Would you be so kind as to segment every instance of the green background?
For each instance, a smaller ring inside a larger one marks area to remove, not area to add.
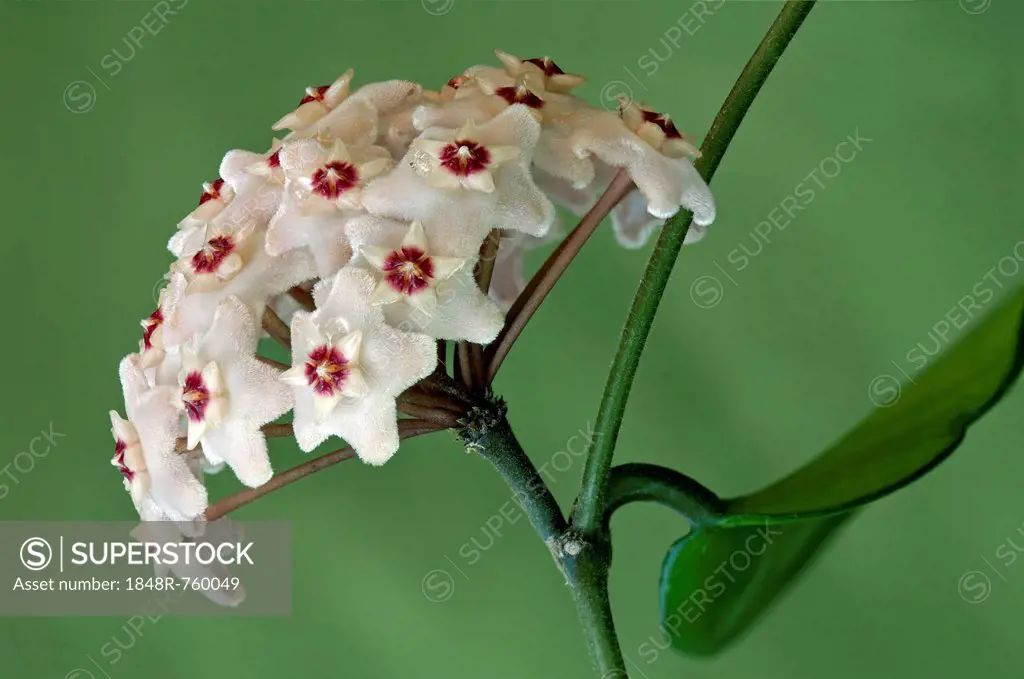
[[[112,50],[131,54],[123,40],[155,4],[106,0],[5,0],[0,7],[0,70],[4,86],[2,164],[4,317],[0,465],[6,465],[52,422],[59,443],[0,498],[0,519],[132,519],[132,507],[113,468],[107,409],[122,408],[116,362],[135,345],[169,255],[162,246],[228,148],[266,149],[272,122],[294,105],[305,85],[327,83],[351,65],[359,82],[405,77],[435,87],[471,64],[490,61],[495,46],[527,58],[546,54],[591,80],[580,92],[594,102],[626,90],[671,114],[699,139],[780,4],[734,1],[697,20],[686,2],[411,0],[238,2],[193,0],[148,36],[113,76]],[[1020,73],[1024,4],[1011,0],[822,3],[815,9],[743,125],[714,182],[721,215],[703,244],[684,249],[642,363],[619,446],[618,460],[650,460],[681,468],[723,495],[749,491],[794,468],[870,411],[873,379],[915,370],[905,355],[918,344],[934,348],[933,326],[1024,238],[1019,207],[1024,90]],[[294,523],[293,615],[287,619],[163,619],[134,634],[124,618],[0,619],[0,676],[61,679],[95,657],[112,677],[562,677],[589,678],[589,664],[567,589],[524,519],[508,526],[474,565],[458,553],[472,538],[488,546],[484,527],[510,497],[493,471],[442,434],[412,441],[382,470],[349,461],[238,511],[238,519],[285,519]],[[863,513],[813,571],[756,630],[720,659],[697,661],[650,649],[658,642],[656,583],[662,556],[686,526],[658,507],[631,507],[616,518],[613,604],[633,679],[740,677],[791,679],[1024,674],[1019,642],[1024,564],[1003,564],[993,554],[1024,525],[1022,390],[1017,390],[972,432],[961,451],[926,479]],[[522,337],[498,380],[514,427],[538,466],[549,461],[577,431],[588,428],[646,253],[620,249],[604,226]],[[762,250],[739,271],[737,247],[757,252],[756,226],[856,129],[870,140],[784,229],[772,226]],[[960,576],[976,569],[991,578],[991,597],[972,604],[957,594]],[[455,589],[447,602],[433,603],[422,594],[423,578],[436,568],[451,572]],[[578,460],[555,478],[554,493],[568,507],[583,464]],[[272,450],[278,469],[298,463],[302,455],[281,441]],[[98,652],[115,638],[130,649],[111,665]],[[225,474],[210,484],[216,495],[231,493],[237,483]]]

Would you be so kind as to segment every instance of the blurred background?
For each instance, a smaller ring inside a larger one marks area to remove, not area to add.
[[[123,407],[116,370],[119,357],[134,350],[170,257],[162,246],[229,148],[266,149],[272,122],[294,106],[305,86],[327,83],[351,65],[359,83],[405,77],[435,88],[499,48],[525,58],[550,54],[565,70],[589,76],[581,94],[596,104],[625,93],[671,113],[681,128],[699,139],[780,5],[776,2],[377,0],[363,2],[183,0],[5,0],[0,7],[0,68],[5,88],[0,178],[5,208],[0,274],[6,294],[0,422],[1,520],[133,519],[134,511],[114,468],[107,410]],[[907,353],[936,353],[967,332],[942,321],[983,280],[994,291],[1024,282],[1020,195],[1024,4],[1009,0],[825,1],[814,10],[749,114],[713,183],[721,215],[701,245],[684,248],[642,363],[617,454],[618,461],[649,460],[682,469],[724,496],[753,490],[811,458],[921,368]],[[0,654],[5,678],[62,679],[98,660],[107,677],[446,677],[591,677],[570,594],[497,475],[443,433],[413,440],[382,470],[347,462],[247,506],[235,519],[287,519],[294,528],[293,614],[286,618],[208,619],[165,618],[133,630],[126,618],[0,619]],[[624,651],[635,679],[755,677],[762,679],[965,676],[982,667],[992,676],[1024,675],[1019,642],[1024,566],[994,557],[1011,539],[1024,546],[1022,388],[977,425],[958,454],[920,482],[862,513],[812,571],[753,632],[719,659],[695,661],[658,648],[657,581],[662,557],[686,525],[658,507],[632,506],[616,516],[612,594]],[[497,381],[515,430],[538,466],[548,464],[556,496],[569,507],[583,463],[562,454],[589,430],[624,318],[649,251],[622,250],[604,225],[523,335]],[[47,456],[12,464],[33,438],[48,429],[56,442]],[[271,450],[279,470],[303,461],[302,454],[281,440]],[[957,583],[973,570],[987,577],[988,589],[961,591]],[[238,489],[227,473],[210,481],[215,498]],[[99,652],[114,641],[123,652],[114,663]]]

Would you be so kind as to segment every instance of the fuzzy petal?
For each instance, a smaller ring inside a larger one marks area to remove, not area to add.
[[[652,216],[663,219],[670,217],[682,207],[694,212],[694,223],[705,227],[714,221],[716,212],[714,199],[709,189],[688,158],[670,158],[661,153],[630,131],[618,116],[608,111],[592,115],[585,125],[574,134],[572,142],[575,152],[582,157],[592,154],[613,167],[624,167],[648,202],[647,210]]]
[[[170,515],[177,518],[190,518],[201,515],[207,506],[208,500],[206,489],[189,468],[185,457],[176,452],[175,445],[180,432],[179,415],[173,404],[174,390],[169,387],[150,388],[139,363],[138,355],[131,355],[122,360],[119,369],[128,417],[137,431],[149,477],[150,491],[154,500]]]
[[[253,428],[245,422],[231,421],[211,430],[204,436],[202,444],[204,452],[208,450],[212,458],[226,462],[241,482],[250,487],[258,487],[269,481],[273,474],[264,434],[257,428]]]

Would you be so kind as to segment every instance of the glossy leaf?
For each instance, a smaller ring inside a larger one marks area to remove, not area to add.
[[[660,609],[663,631],[676,649],[694,655],[710,655],[720,650],[748,628],[811,562],[836,531],[853,514],[846,512],[833,516],[796,522],[776,523],[768,520],[759,526],[710,526],[698,529],[675,543],[667,555],[662,572]]]
[[[661,611],[663,629],[676,649],[701,656],[719,651],[747,629],[817,555],[839,527],[855,514],[855,509],[911,483],[941,462],[963,441],[967,428],[999,401],[1020,374],[1024,357],[1024,291],[1018,291],[984,319],[968,336],[904,387],[895,402],[876,411],[810,464],[761,491],[728,501],[715,524],[698,528],[672,546],[662,568]]]
[[[1024,314],[1024,291],[1018,291],[985,318],[963,340],[901,388],[892,404],[878,409],[824,453],[793,474],[760,491],[731,501],[727,513],[781,516],[824,514],[863,505],[914,481],[945,459],[962,441],[968,428],[1001,398],[1020,373],[1024,356],[1022,321]]]

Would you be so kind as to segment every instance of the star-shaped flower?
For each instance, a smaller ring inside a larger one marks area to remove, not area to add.
[[[545,90],[556,93],[567,93],[574,88],[586,82],[586,78],[580,75],[566,73],[548,56],[523,60],[499,50],[495,50],[495,54],[503,64],[508,75],[514,78],[520,78],[525,77],[539,81]]]
[[[711,192],[704,180],[692,165],[687,148],[693,147],[680,136],[675,138],[675,126],[664,116],[643,109],[623,106],[623,111],[628,120],[615,113],[602,111],[579,116],[569,138],[570,145],[577,157],[585,159],[594,156],[607,165],[625,169],[647,202],[646,211],[657,219],[668,219],[682,207],[692,212],[695,226],[706,227],[714,221],[716,213],[715,201]],[[632,129],[628,123],[635,123],[640,123]]]
[[[423,96],[426,100],[436,104],[441,104],[450,102],[456,98],[459,94],[459,90],[465,87],[465,91],[472,88],[474,84],[471,77],[464,74],[460,74],[451,78],[439,91],[424,91]]]
[[[235,213],[232,217],[235,222],[252,221],[262,222],[272,216],[280,202],[285,179],[280,157],[283,143],[279,140],[274,139],[269,150],[264,153],[257,153],[241,150],[228,151],[221,163],[220,173],[227,183],[232,186],[237,196],[236,201],[239,205],[231,206]]]
[[[369,185],[363,195],[363,204],[369,212],[407,222],[416,221],[444,223],[448,231],[472,243],[472,249],[478,248],[489,230],[495,228],[521,230],[538,236],[545,233],[554,219],[554,207],[534,183],[530,174],[531,155],[540,133],[540,126],[523,105],[509,107],[487,123],[481,125],[469,124],[460,129],[428,128],[413,142],[408,154],[396,168]]]
[[[257,315],[237,297],[230,296],[220,304],[208,332],[192,346],[183,348],[179,389],[173,403],[187,416],[187,448],[191,450],[201,443],[204,456],[214,465],[225,461],[244,484],[257,488],[273,476],[266,441],[260,428],[292,408],[292,394],[280,381],[280,372],[256,359],[256,349],[260,333]]]
[[[436,288],[442,282],[447,280],[466,265],[468,258],[444,257],[433,255],[421,222],[415,221],[409,225],[408,230],[397,247],[391,248],[365,244],[360,250],[362,257],[381,273],[381,278],[372,298],[375,303],[388,304],[401,301],[428,310],[438,304]]]
[[[313,140],[300,140],[285,145],[281,156],[286,178],[286,190],[290,199],[296,202],[303,216],[322,215],[333,215],[340,210],[358,210],[362,208],[361,197],[362,188],[373,178],[389,169],[394,163],[387,149],[375,146],[349,147],[340,140],[335,140],[331,146],[326,147]]]
[[[137,511],[144,520],[163,520],[186,521],[201,515],[207,507],[207,491],[184,457],[176,452],[175,446],[179,430],[179,416],[170,401],[174,390],[165,386],[151,386],[146,378],[138,355],[130,355],[122,360],[119,369],[128,420],[123,419],[114,411],[110,412],[115,449],[112,462],[120,471]]]
[[[300,140],[286,145],[282,153],[282,161],[286,169],[287,181],[284,200],[268,226],[265,250],[275,256],[300,248],[308,248],[316,262],[318,274],[322,278],[331,276],[350,259],[351,252],[344,234],[344,224],[362,208],[361,193],[365,183],[394,165],[387,149],[374,146],[349,148],[339,140],[328,150],[313,140]]]
[[[412,159],[413,167],[431,186],[449,189],[468,189],[489,193],[495,190],[493,174],[499,167],[516,159],[520,152],[518,147],[510,145],[490,145],[482,142],[476,125],[468,120],[458,131],[441,139],[434,139],[423,136],[413,142]]]
[[[369,217],[351,221],[348,228],[349,236],[359,255],[352,263],[371,272],[377,282],[371,300],[384,308],[385,317],[391,326],[424,333],[432,337],[486,343],[492,341],[502,327],[504,319],[500,310],[479,288],[473,276],[473,266],[476,262],[478,246],[467,247],[467,243],[441,225],[423,224],[418,221],[407,224],[377,217]]]
[[[165,317],[162,327],[164,344],[168,346],[177,346],[208,328],[221,301],[234,294],[260,314],[269,298],[316,276],[316,268],[311,254],[304,250],[293,250],[278,256],[269,255],[264,245],[266,229],[250,221],[237,224],[221,222],[228,213],[224,213],[212,222],[203,225],[201,246],[183,250],[182,256],[172,267],[174,275],[182,275],[186,281],[183,294],[177,299],[173,315]]]
[[[397,451],[399,444],[397,425],[396,398],[403,391],[431,373],[436,363],[435,341],[425,335],[398,330],[385,324],[382,310],[368,301],[377,283],[364,271],[346,266],[331,279],[321,282],[314,293],[319,308],[314,312],[297,311],[292,320],[292,367],[281,376],[293,389],[295,398],[294,421],[295,435],[301,450],[309,452],[331,436],[341,437],[352,446],[363,461],[376,465],[381,465]]]
[[[208,220],[214,218],[234,199],[234,188],[222,178],[217,178],[215,181],[203,183],[203,192],[200,197],[198,206],[188,216],[198,220]]]
[[[350,84],[354,74],[353,70],[349,69],[330,85],[306,88],[305,94],[300,101],[298,107],[293,111],[287,114],[271,127],[275,130],[289,129],[293,131],[301,131],[308,128],[324,117],[347,99],[350,91]]]
[[[653,148],[672,158],[699,158],[702,153],[676,127],[668,114],[659,113],[646,106],[620,94],[619,99],[620,104],[619,112],[626,126]]]

